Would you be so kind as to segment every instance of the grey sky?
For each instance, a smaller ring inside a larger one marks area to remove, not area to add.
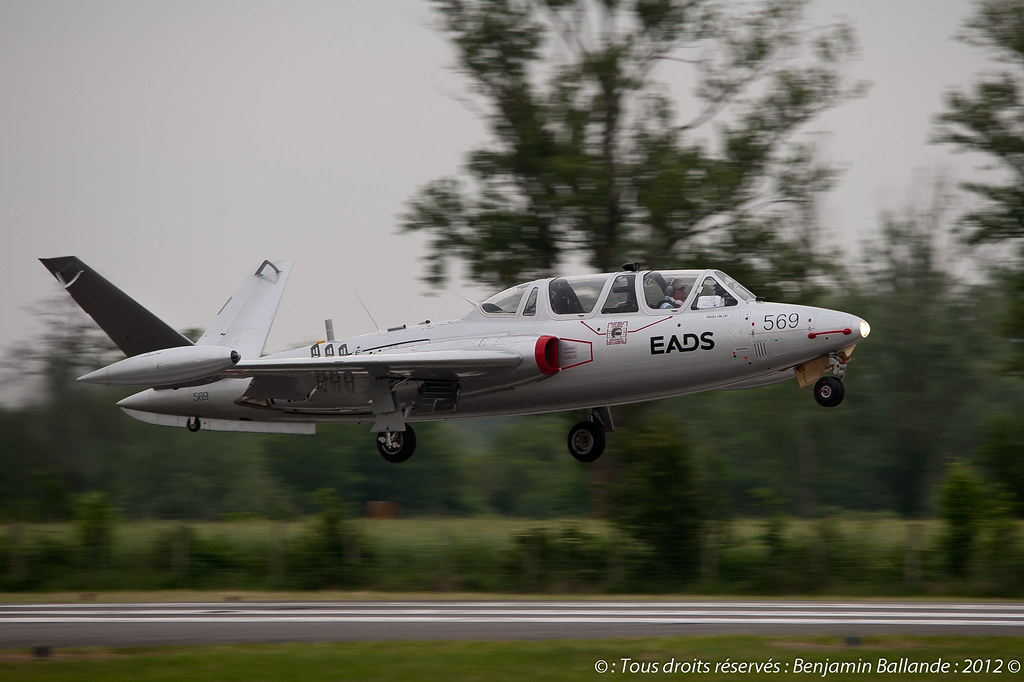
[[[175,327],[205,326],[245,275],[264,258],[290,257],[297,262],[267,348],[272,351],[322,336],[323,319],[333,317],[339,337],[373,329],[352,291],[357,290],[382,326],[461,316],[469,305],[451,294],[420,297],[423,239],[396,232],[404,202],[425,182],[457,170],[463,153],[485,137],[483,126],[456,96],[465,93],[444,40],[431,27],[431,9],[421,0],[264,2],[0,0],[0,212],[5,258],[0,274],[0,348],[38,332],[24,307],[60,293],[37,257],[76,254]],[[852,246],[875,230],[879,210],[901,206],[919,169],[940,168],[959,181],[971,174],[971,165],[949,149],[925,144],[944,89],[967,82],[986,64],[979,52],[951,39],[971,9],[967,0],[818,0],[812,14],[821,23],[844,14],[855,24],[864,54],[850,74],[873,82],[869,96],[832,112],[811,127],[824,132],[823,153],[847,171],[824,206],[824,222]],[[468,296],[486,294],[467,285],[460,288]]]

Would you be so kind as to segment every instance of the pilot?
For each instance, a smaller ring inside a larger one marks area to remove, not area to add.
[[[665,296],[659,307],[661,309],[674,309],[679,307],[682,305],[682,301],[674,298],[675,292],[675,288],[672,284],[665,288]]]
[[[682,302],[686,299],[686,290],[683,281],[677,278],[678,279],[673,279],[672,284],[673,291],[672,298],[677,301]]]

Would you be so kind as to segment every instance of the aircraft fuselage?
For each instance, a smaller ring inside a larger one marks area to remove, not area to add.
[[[228,431],[312,433],[317,422],[371,423],[380,454],[393,463],[407,460],[416,446],[411,422],[584,409],[587,418],[569,430],[569,451],[582,462],[594,461],[605,448],[605,432],[613,429],[610,407],[709,390],[749,388],[796,378],[801,387],[812,384],[819,405],[835,408],[844,398],[842,379],[853,347],[867,336],[871,327],[857,316],[828,309],[761,301],[728,275],[716,270],[639,271],[634,263],[621,272],[543,279],[514,286],[487,299],[460,320],[419,324],[342,339],[333,338],[333,322],[327,321],[327,340],[277,354],[260,356],[292,265],[290,261],[264,261],[242,284],[200,339],[193,344],[73,256],[42,260],[55,277],[128,357],[78,378],[85,382],[152,387],[117,403],[132,417],[155,424]]]

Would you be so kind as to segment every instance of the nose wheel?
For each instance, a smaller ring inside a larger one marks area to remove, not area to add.
[[[841,380],[833,376],[821,377],[814,386],[814,396],[819,405],[830,408],[838,406],[843,400],[845,391],[844,386]]]
[[[415,449],[416,443],[415,434],[412,427],[406,424],[405,431],[390,431],[377,433],[377,447],[380,454],[385,460],[391,463],[400,463],[410,459]]]

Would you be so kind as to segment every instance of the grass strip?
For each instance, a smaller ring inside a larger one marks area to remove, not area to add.
[[[0,651],[0,678],[6,682],[58,680],[65,682],[102,679],[106,682],[138,682],[187,679],[250,682],[284,680],[561,680],[698,678],[704,680],[766,679],[913,680],[934,680],[966,677],[972,680],[1021,678],[1020,664],[1024,659],[1024,637],[866,636],[853,643],[837,636],[679,636],[636,639],[525,641],[427,641],[258,644],[224,646],[55,650],[49,659],[37,659],[28,651]]]

